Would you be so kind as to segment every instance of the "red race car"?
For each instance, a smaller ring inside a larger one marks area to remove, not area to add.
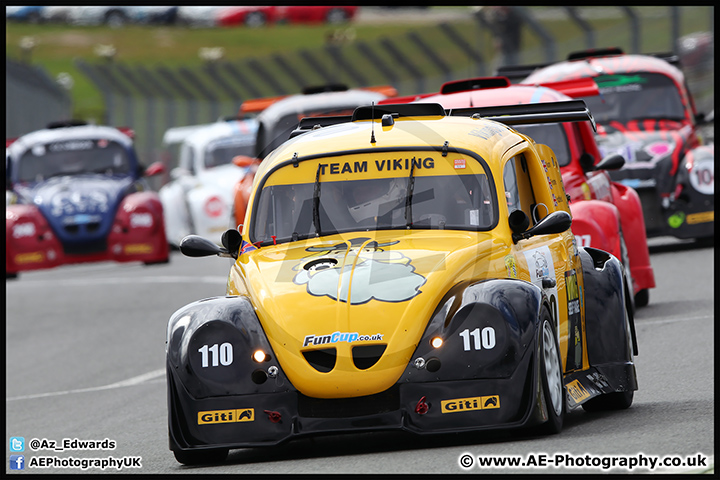
[[[591,78],[599,89],[599,93],[580,97],[586,102],[598,124],[597,141],[602,154],[621,153],[627,161],[624,167],[610,174],[614,180],[636,189],[642,201],[648,237],[670,235],[679,238],[712,239],[714,235],[714,144],[705,144],[698,128],[711,122],[704,114],[698,113],[677,57],[671,54],[643,55],[625,54],[619,47],[584,51],[570,54],[567,61],[543,66],[509,67],[518,78],[528,75],[521,83],[534,84],[584,78]]]
[[[570,197],[570,206],[573,218],[572,230],[581,246],[598,248],[610,252],[623,262],[632,279],[636,306],[645,306],[649,300],[649,289],[655,287],[654,275],[650,262],[642,208],[637,192],[627,186],[611,181],[607,171],[619,168],[625,163],[619,155],[611,155],[603,159],[594,138],[592,127],[588,122],[567,122],[516,126],[517,130],[533,138],[536,142],[550,146],[557,155],[566,192]],[[570,101],[574,97],[598,92],[593,81],[585,80],[549,84],[545,86],[512,85],[506,77],[486,77],[450,82],[443,85],[439,93],[432,95],[425,94],[408,100],[418,103],[440,103],[445,109]],[[396,104],[398,99],[391,99]]]
[[[352,19],[357,14],[358,6],[336,6],[326,5],[318,6],[296,5],[290,5],[286,6],[277,6],[277,22],[300,23],[324,23],[337,24],[346,22]]]
[[[165,167],[158,162],[144,169],[138,162],[130,136],[118,129],[106,126],[70,124],[62,123],[21,136],[6,148],[6,278],[16,277],[19,271],[46,269],[65,264],[106,261],[128,262],[139,261],[147,264],[168,263],[169,251],[165,234],[162,204],[156,192],[151,192],[144,177],[162,173]]]
[[[258,27],[273,23],[278,20],[278,7],[274,6],[239,6],[235,7],[227,7],[221,8],[217,14],[217,24],[221,26],[237,26]]]

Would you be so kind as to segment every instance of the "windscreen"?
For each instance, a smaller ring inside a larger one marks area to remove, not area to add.
[[[54,176],[67,175],[75,175],[87,173],[98,173],[110,175],[130,175],[130,161],[127,150],[116,142],[103,139],[78,139],[35,145],[23,154],[18,164],[17,181],[22,182],[38,182]]]
[[[204,162],[205,168],[211,168],[232,163],[233,158],[239,155],[254,156],[254,138],[249,136],[247,137],[224,139],[222,141],[214,142],[207,147],[204,157]]]
[[[598,76],[594,78],[600,91],[600,96],[582,97],[597,123],[605,123],[615,121],[626,123],[632,120],[655,119],[684,120],[685,116],[685,110],[678,89],[670,78],[661,74],[640,72],[640,73]]]
[[[324,174],[309,175],[314,181],[289,184],[266,185],[260,193],[252,223],[251,237],[253,242],[282,241],[286,241],[343,232],[388,229],[439,229],[488,230],[495,226],[497,214],[496,200],[489,179],[478,162],[471,158],[456,159],[463,162],[476,162],[475,168],[463,168],[458,172],[451,163],[445,168],[439,168],[438,162],[454,162],[437,154],[437,159],[430,157],[418,160],[418,164],[433,168],[403,169],[376,179],[369,174],[349,175],[337,180],[330,173],[330,163],[324,170],[322,165],[318,168]],[[348,162],[344,165],[358,165],[359,162]],[[342,162],[337,162],[340,171]]]

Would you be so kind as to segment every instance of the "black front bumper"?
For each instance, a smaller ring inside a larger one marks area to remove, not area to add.
[[[306,397],[291,387],[283,393],[237,395],[194,399],[178,380],[172,368],[168,368],[168,405],[170,450],[190,450],[214,448],[241,448],[276,445],[296,437],[313,434],[370,431],[377,430],[403,430],[419,434],[440,433],[519,427],[541,422],[537,410],[538,378],[534,350],[532,354],[526,354],[510,378],[443,381],[420,383],[400,382],[384,392],[369,396],[343,399],[321,399]]]
[[[702,238],[714,236],[714,196],[701,194],[689,188],[685,189],[682,195],[664,207],[659,193],[654,185],[636,185],[635,188],[640,197],[646,229],[647,238],[662,236],[673,236],[681,239]]]

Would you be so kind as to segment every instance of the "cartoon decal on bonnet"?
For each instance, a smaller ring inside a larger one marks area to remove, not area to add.
[[[315,296],[327,296],[334,300],[348,303],[348,293],[351,305],[364,304],[373,299],[384,302],[401,302],[409,300],[422,292],[418,289],[426,282],[424,277],[416,273],[410,259],[401,252],[384,250],[385,247],[399,243],[395,241],[380,244],[365,237],[350,239],[349,244],[345,242],[323,247],[310,247],[305,250],[313,253],[292,269],[299,270],[292,281],[299,285],[306,284],[307,292]]]

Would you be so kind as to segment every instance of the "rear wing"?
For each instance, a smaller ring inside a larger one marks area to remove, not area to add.
[[[356,108],[352,116],[347,115],[330,117],[308,117],[301,119],[296,129],[292,131],[289,138],[293,138],[306,132],[327,126],[361,120],[368,120],[381,119],[384,125],[391,125],[396,118],[407,117],[425,117],[464,116],[474,118],[483,118],[510,125],[589,121],[596,132],[595,120],[583,100],[571,100],[569,101],[510,105],[490,107],[473,107],[457,109],[444,109],[441,104],[431,103],[405,104],[392,104],[368,106],[363,106]]]
[[[458,116],[468,116],[474,118],[483,118],[510,125],[516,125],[546,123],[571,122],[590,121],[593,130],[597,132],[595,121],[583,100],[571,100],[571,101],[510,105],[494,107],[474,107],[450,110],[447,115]]]
[[[649,53],[648,55],[661,59],[680,69],[681,67],[680,57],[676,54],[671,52],[664,52],[662,53]]]
[[[493,76],[491,77],[479,77],[449,82],[444,83],[441,87],[439,94],[442,95],[488,89],[505,88],[512,86],[510,81],[507,77],[501,76]],[[573,98],[598,95],[599,90],[595,82],[592,78],[580,78],[576,79],[544,83],[538,85],[555,90]],[[405,101],[397,102],[391,102],[390,99],[379,103],[381,104],[398,103],[405,103]],[[415,98],[419,99],[433,94],[415,95]],[[535,85],[527,84],[527,86],[539,86]]]
[[[429,93],[409,95],[400,97],[390,97],[380,101],[376,103],[376,105],[391,104],[406,103],[410,103],[421,99],[427,97],[438,94],[435,92],[429,92]]]
[[[520,65],[502,66],[496,70],[495,75],[508,77],[512,83],[518,83],[528,76],[536,70],[554,64],[552,63]],[[617,55],[623,55],[626,53],[620,47],[607,47],[605,48],[595,48],[572,52],[567,56],[566,61],[573,61],[591,58]],[[672,52],[665,52],[661,53],[649,53],[644,55],[655,57],[663,60],[678,68],[681,68],[680,59],[678,55]]]
[[[537,69],[551,65],[551,63],[547,63],[543,64],[514,65],[510,66],[502,66],[497,69],[495,73],[496,76],[503,76],[509,79],[511,83],[519,83]]]

